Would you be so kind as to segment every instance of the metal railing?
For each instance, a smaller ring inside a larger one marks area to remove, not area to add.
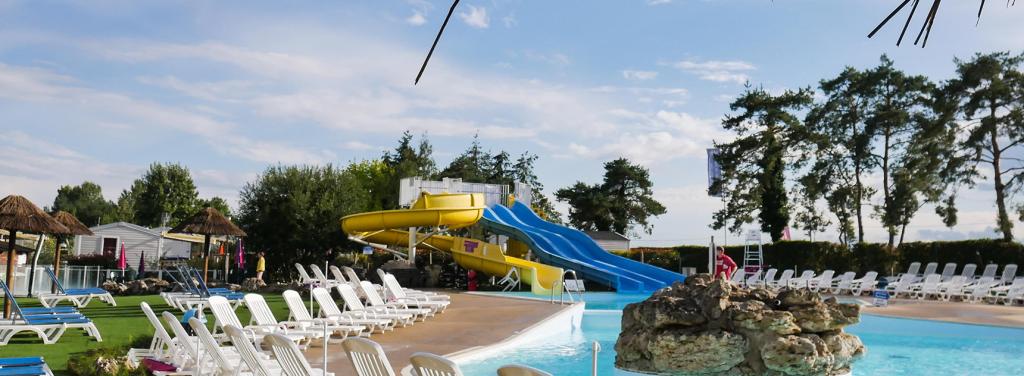
[[[575,285],[579,280],[574,270],[570,269],[565,269],[560,277],[560,281],[559,282],[561,287],[559,290],[559,304],[564,304],[564,296],[568,294],[571,303],[575,303],[575,299],[573,295],[575,289],[568,289],[565,283],[566,279],[565,277],[567,274],[571,274]],[[554,289],[551,289],[551,295],[550,302],[554,303]],[[582,300],[582,296],[579,296],[580,300]]]

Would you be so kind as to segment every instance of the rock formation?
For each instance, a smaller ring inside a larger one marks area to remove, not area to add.
[[[713,279],[707,273],[689,276],[686,281],[657,291],[645,301],[628,305],[623,312],[622,329],[615,347],[617,354],[615,363],[618,368],[637,372],[670,375],[840,375],[849,373],[852,362],[866,351],[858,337],[843,332],[842,328],[859,322],[859,306],[837,302],[834,298],[823,299],[819,294],[806,289],[784,289],[777,293],[761,288],[741,288],[726,281]]]

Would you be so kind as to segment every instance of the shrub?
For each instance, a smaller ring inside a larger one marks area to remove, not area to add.
[[[152,337],[145,337],[132,340],[130,345],[126,346],[108,347],[90,349],[69,358],[67,365],[68,373],[77,376],[99,376],[103,375],[122,376],[144,376],[148,374],[144,367],[129,368],[125,356],[129,347],[138,347],[143,348],[148,347]]]

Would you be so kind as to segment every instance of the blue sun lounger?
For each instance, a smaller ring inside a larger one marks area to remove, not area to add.
[[[21,358],[0,358],[0,376],[52,376],[53,374],[45,362],[42,357],[23,357]]]
[[[82,329],[89,335],[95,338],[98,342],[102,341],[101,335],[93,322],[77,311],[67,311],[57,310],[53,311],[33,310],[26,312],[19,305],[5,283],[0,282],[0,287],[3,291],[5,296],[12,304],[12,317],[0,319],[0,345],[5,345],[16,335],[22,332],[34,332],[46,344],[52,344],[57,342],[67,329]]]
[[[116,306],[116,302],[108,291],[100,288],[91,288],[65,289],[51,269],[46,266],[45,270],[51,281],[56,288],[57,293],[41,293],[38,298],[41,304],[45,307],[54,307],[63,301],[70,301],[80,308],[87,306],[92,299],[96,298],[112,306]]]

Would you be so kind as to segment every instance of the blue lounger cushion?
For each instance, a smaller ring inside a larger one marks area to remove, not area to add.
[[[28,325],[43,325],[66,324],[80,324],[91,323],[91,320],[83,316],[72,318],[55,318],[49,317],[29,316],[24,318]]]
[[[85,318],[85,316],[79,313],[59,313],[55,314],[41,313],[26,313],[22,312],[22,317],[26,319],[70,319]]]
[[[39,357],[21,357],[17,358],[0,358],[0,367],[4,367],[35,366],[44,364],[43,358]]]
[[[43,313],[79,313],[77,308],[68,306],[59,306],[51,308],[36,307],[28,308],[21,308],[21,313],[28,315]]]
[[[109,292],[100,288],[77,288],[75,289],[66,289],[65,292],[68,295],[79,295],[100,294],[106,294]]]
[[[34,376],[45,375],[47,374],[45,370],[42,366],[27,366],[25,367],[13,367],[9,368],[5,367],[0,369],[0,376]]]

